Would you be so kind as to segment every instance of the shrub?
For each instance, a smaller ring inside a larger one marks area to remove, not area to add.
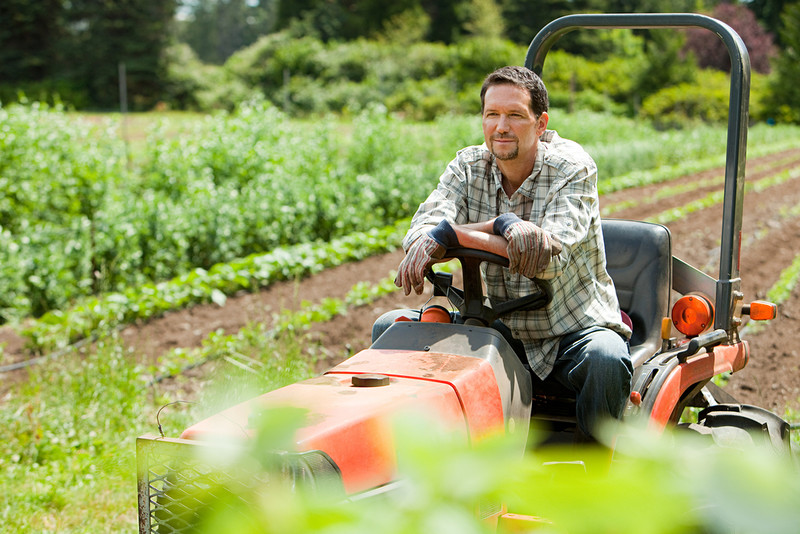
[[[162,102],[172,109],[208,111],[222,109],[231,111],[240,103],[249,99],[256,93],[257,89],[246,85],[240,78],[234,76],[227,70],[221,67],[200,62],[190,47],[185,44],[176,44],[165,50],[167,70],[165,84],[165,92]]]
[[[687,123],[699,121],[713,123],[727,123],[729,113],[730,77],[723,72],[707,69],[698,72],[697,81],[666,88],[645,99],[641,108],[642,117],[652,120],[662,127],[680,126]],[[764,117],[763,102],[766,89],[765,77],[754,73],[751,78],[750,105],[750,119],[758,120]]]
[[[61,79],[51,79],[37,82],[32,81],[28,82],[0,83],[0,103],[5,105],[16,103],[40,102],[55,106],[61,105],[74,109],[84,109],[89,107],[90,101],[87,89],[76,83]]]

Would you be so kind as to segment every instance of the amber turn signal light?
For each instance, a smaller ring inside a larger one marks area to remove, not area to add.
[[[695,294],[682,296],[674,305],[672,311],[672,320],[677,330],[688,337],[694,337],[698,335],[708,328],[713,323],[714,315],[714,311],[713,304],[706,298],[700,295]]]
[[[762,321],[775,319],[777,315],[777,306],[776,304],[764,301],[753,301],[752,303],[743,306],[742,310],[743,314],[749,315],[752,320]]]

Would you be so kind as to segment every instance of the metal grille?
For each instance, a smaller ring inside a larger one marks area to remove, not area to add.
[[[272,452],[274,463],[270,471],[238,462],[245,452],[243,448],[186,440],[159,437],[148,435],[137,439],[139,534],[176,534],[192,532],[215,504],[230,504],[232,498],[248,506],[247,495],[252,495],[255,488],[263,489],[272,475],[288,482],[294,489],[302,487],[313,492],[320,492],[344,498],[344,491],[339,469],[330,457],[321,451],[289,452]]]
[[[138,486],[139,534],[175,534],[192,532],[212,503],[223,502],[234,494],[246,494],[249,484],[266,482],[267,474],[248,473],[247,477],[241,476],[237,469],[211,466],[207,458],[235,458],[240,456],[241,450],[233,447],[223,447],[192,441],[144,435],[137,440]]]

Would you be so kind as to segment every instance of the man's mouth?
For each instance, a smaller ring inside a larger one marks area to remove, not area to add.
[[[496,137],[492,139],[495,142],[506,143],[511,142],[515,142],[517,138],[509,137]]]

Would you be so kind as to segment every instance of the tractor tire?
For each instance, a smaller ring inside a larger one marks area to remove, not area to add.
[[[745,404],[718,404],[707,407],[698,414],[698,422],[679,426],[702,436],[707,436],[712,444],[720,447],[747,450],[754,448],[765,448],[781,456],[792,457],[789,424],[775,414],[759,407]]]

